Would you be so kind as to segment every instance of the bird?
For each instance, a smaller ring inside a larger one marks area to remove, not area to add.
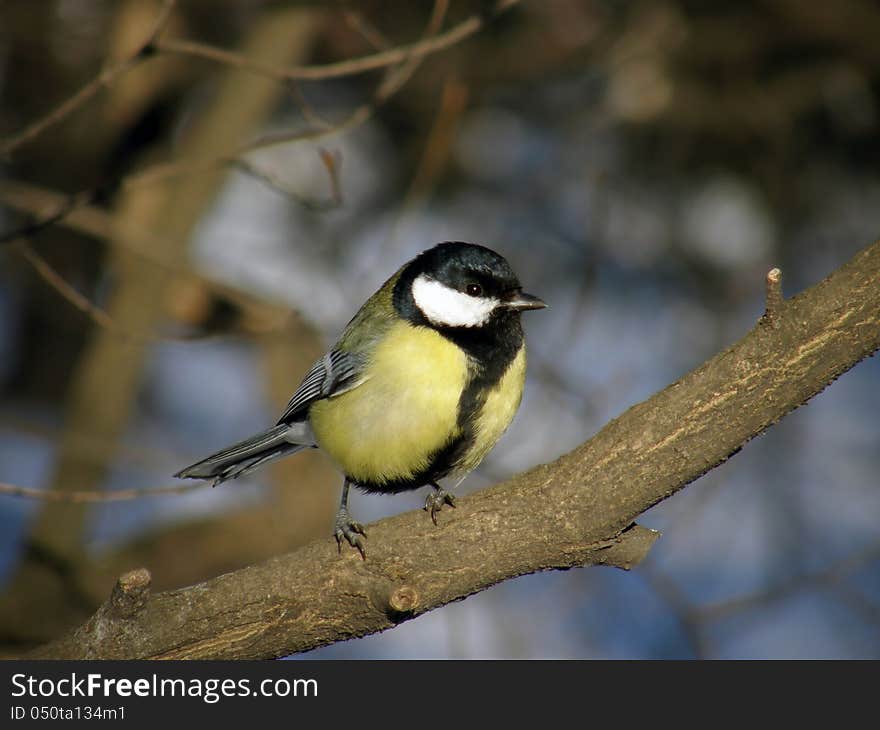
[[[366,559],[364,526],[352,518],[347,504],[351,485],[368,493],[395,494],[431,485],[424,507],[435,524],[444,504],[455,508],[455,497],[438,483],[450,475],[461,480],[483,460],[509,426],[521,403],[526,373],[526,348],[520,313],[547,307],[543,300],[525,291],[507,260],[494,250],[474,243],[448,241],[425,250],[399,268],[357,311],[333,346],[309,369],[275,426],[213,454],[175,473],[177,478],[214,479],[214,486],[307,448],[321,448],[344,476],[341,499],[333,530],[340,553],[344,540]]]

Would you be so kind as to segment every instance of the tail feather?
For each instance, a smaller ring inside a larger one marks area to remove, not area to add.
[[[214,486],[224,481],[236,478],[256,469],[275,459],[292,454],[315,445],[311,443],[295,443],[291,442],[292,428],[289,424],[279,424],[271,429],[232,445],[198,462],[183,469],[173,476],[180,478],[214,479]]]

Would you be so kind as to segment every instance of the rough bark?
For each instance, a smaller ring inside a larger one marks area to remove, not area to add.
[[[613,420],[593,438],[551,464],[539,466],[504,483],[459,500],[457,509],[444,511],[436,528],[422,511],[404,514],[370,525],[367,561],[348,548],[339,556],[331,539],[316,542],[290,554],[189,587],[144,598],[144,576],[123,576],[110,599],[86,625],[36,652],[35,656],[62,658],[265,658],[281,656],[381,630],[512,577],[540,570],[598,564],[630,568],[646,554],[658,534],[632,524],[638,515],[730,457],[747,442],[826,387],[829,383],[880,347],[880,241],[820,283],[788,301],[777,296],[778,271],[768,275],[768,312],[744,338],[667,388]],[[127,585],[137,591],[136,600],[122,600]],[[138,609],[121,612],[113,607],[124,604]]]

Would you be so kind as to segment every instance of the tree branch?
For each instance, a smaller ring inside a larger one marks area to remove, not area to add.
[[[418,42],[361,58],[322,66],[285,69],[251,54],[240,54],[188,41],[163,41],[159,38],[175,0],[165,0],[162,11],[149,36],[137,50],[123,61],[107,69],[57,108],[7,141],[0,140],[0,158],[10,156],[12,152],[79,108],[100,90],[109,87],[120,77],[146,59],[170,53],[199,57],[280,82],[293,83],[299,79],[319,80],[387,68],[386,74],[370,100],[360,105],[338,123],[319,122],[307,128],[265,134],[226,153],[179,159],[169,162],[153,164],[137,172],[107,182],[102,186],[65,196],[53,210],[42,212],[39,218],[15,229],[0,233],[0,244],[30,237],[47,227],[60,223],[76,211],[116,192],[159,183],[183,174],[207,173],[224,166],[244,166],[248,172],[255,168],[243,158],[248,154],[270,146],[309,140],[315,141],[346,132],[363,124],[384,104],[400,90],[427,56],[456,44],[479,31],[493,15],[504,13],[520,0],[498,0],[487,14],[472,16],[445,33],[438,33],[449,5],[445,0],[436,0],[424,37]],[[303,114],[314,121],[314,116],[306,106]]]
[[[504,483],[458,500],[458,509],[444,512],[438,528],[420,511],[398,515],[370,526],[369,557],[364,563],[353,550],[338,554],[331,538],[315,542],[295,552],[191,587],[150,596],[135,615],[112,621],[113,631],[95,632],[88,628],[111,609],[105,606],[85,626],[38,650],[33,656],[59,658],[265,658],[281,656],[381,630],[512,577],[541,570],[600,564],[627,568],[640,562],[658,534],[632,524],[638,515],[735,454],[749,440],[812,397],[848,369],[880,348],[880,241],[864,250],[824,281],[785,302],[773,295],[772,318],[763,317],[743,339],[673,384],[606,425],[596,436],[551,464],[539,466]]]
[[[157,40],[155,44],[158,51],[168,54],[176,54],[239,67],[255,74],[264,76],[276,81],[316,81],[351,76],[389,67],[412,59],[419,58],[444,50],[457,44],[480,31],[486,25],[487,19],[500,14],[517,4],[520,0],[498,0],[486,13],[469,17],[444,33],[437,35],[435,30],[417,42],[385,50],[368,56],[316,66],[305,66],[289,68],[262,63],[242,54],[196,42],[179,39]],[[444,15],[447,3],[442,4]]]
[[[81,107],[103,89],[109,88],[117,79],[145,60],[155,55],[155,43],[171,17],[176,0],[164,0],[156,18],[145,40],[124,59],[104,69],[92,80],[40,119],[30,124],[19,133],[6,140],[0,140],[0,158],[8,158],[20,147],[61,121]]]

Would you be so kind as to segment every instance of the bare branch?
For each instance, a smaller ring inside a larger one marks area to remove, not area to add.
[[[473,15],[444,33],[425,38],[413,44],[400,46],[364,57],[317,66],[303,66],[286,69],[256,62],[240,54],[200,43],[184,40],[166,39],[156,42],[157,50],[164,53],[190,56],[213,62],[235,66],[276,81],[318,81],[360,74],[389,67],[417,58],[422,58],[451,47],[475,34],[485,26],[486,20],[484,15]],[[517,4],[520,0],[499,0],[491,10],[491,14],[499,14]],[[436,18],[445,13],[446,0],[436,3],[432,18]]]
[[[0,483],[0,495],[47,501],[76,503],[76,504],[126,501],[141,498],[184,494],[208,486],[209,482],[196,482],[168,486],[108,491],[102,490],[81,490],[41,489],[21,486],[5,483]]]
[[[199,332],[172,335],[138,331],[120,324],[108,313],[70,285],[45,259],[33,249],[25,239],[17,239],[14,246],[16,251],[36,272],[46,283],[75,308],[85,314],[94,324],[117,335],[121,338],[145,342],[188,342],[218,339],[225,335]]]
[[[744,338],[648,400],[629,409],[585,443],[550,464],[539,466],[503,483],[458,500],[458,509],[444,514],[435,528],[420,509],[370,525],[370,558],[364,563],[353,550],[338,557],[332,538],[313,543],[293,553],[183,589],[152,596],[137,617],[105,635],[76,631],[34,653],[37,658],[264,658],[281,656],[381,630],[512,577],[540,570],[598,564],[632,567],[646,555],[658,534],[632,524],[639,515],[738,452],[744,444],[803,403],[880,346],[880,245],[878,241],[820,283],[782,304],[778,329],[757,324]]]
[[[102,70],[97,76],[73,95],[60,104],[39,120],[31,123],[20,132],[0,144],[0,158],[9,156],[17,149],[67,117],[86,103],[100,91],[108,87],[120,77],[155,54],[157,39],[169,20],[176,0],[164,0],[153,26],[145,39],[136,50],[122,60]]]
[[[156,30],[137,55],[129,59],[132,63],[144,56],[147,48],[152,55],[161,52],[185,52],[195,55],[197,47],[214,60],[289,84],[299,78],[329,78],[401,64],[388,71],[370,101],[358,107],[340,122],[330,125],[316,116],[306,105],[303,112],[313,121],[313,126],[303,129],[263,135],[231,152],[203,159],[184,159],[155,164],[96,189],[83,191],[65,197],[49,213],[45,213],[26,225],[0,234],[0,244],[30,236],[67,218],[72,212],[92,203],[109,191],[133,189],[145,185],[152,185],[180,175],[208,171],[220,166],[249,166],[242,158],[251,152],[279,144],[321,139],[356,128],[370,119],[378,108],[398,92],[409,79],[426,56],[455,44],[475,33],[486,24],[483,16],[473,16],[444,34],[436,34],[448,8],[448,0],[436,0],[423,40],[409,46],[402,46],[373,56],[321,67],[301,67],[299,71],[319,69],[312,76],[300,76],[270,64],[263,64],[236,53],[204,47],[186,42],[159,41],[156,37],[161,27]],[[87,87],[98,84],[96,88],[76,103],[77,107],[129,68],[114,68],[112,79],[99,83],[100,76]],[[492,12],[499,13],[516,4],[520,0],[498,0]],[[27,136],[31,137],[41,132],[41,128]]]
[[[321,148],[318,152],[321,161],[328,174],[331,190],[330,198],[326,200],[308,199],[292,189],[282,180],[270,171],[260,167],[250,160],[243,158],[236,159],[233,164],[235,168],[248,175],[253,177],[284,196],[297,201],[302,206],[310,210],[327,210],[339,207],[343,201],[339,176],[341,164],[341,156],[339,152],[331,153]]]
[[[370,101],[358,107],[344,120],[333,126],[301,131],[270,133],[258,138],[236,152],[238,157],[261,148],[308,139],[317,139],[353,129],[363,124],[371,118],[378,109],[401,89],[411,77],[424,58],[424,54],[413,51],[402,56],[400,65],[395,68],[389,69]],[[440,29],[448,7],[446,0],[436,0],[431,16],[426,26],[424,36],[429,39]]]
[[[690,612],[694,619],[705,621],[723,618],[748,608],[754,608],[772,603],[814,586],[835,585],[842,582],[856,571],[880,558],[880,543],[874,543],[865,548],[834,562],[821,570],[804,575],[796,575],[768,589],[692,608]]]
[[[24,238],[28,238],[48,227],[62,221],[75,211],[93,203],[99,198],[99,192],[97,188],[61,197],[49,212],[43,212],[33,221],[21,227],[0,234],[0,245],[8,243]]]
[[[262,316],[267,308],[266,303],[233,287],[219,283],[160,254],[163,241],[161,236],[113,216],[99,207],[88,205],[70,211],[70,215],[58,222],[74,231],[123,247],[146,263],[159,268],[168,274],[185,279],[197,281],[209,291],[232,302],[246,310],[259,310]],[[57,207],[65,197],[59,193],[21,182],[0,180],[0,201],[12,208],[26,213],[38,215],[40,210]],[[262,333],[282,330],[287,324],[287,318],[294,316],[292,312],[287,312],[284,317],[272,316],[266,325],[254,327]]]
[[[392,45],[385,36],[359,11],[348,8],[342,9],[342,17],[344,22],[377,50],[386,50]]]
[[[328,173],[331,185],[331,194],[333,203],[338,206],[343,204],[343,197],[340,179],[342,160],[342,154],[340,150],[331,151],[321,148],[319,151],[319,155]]]

